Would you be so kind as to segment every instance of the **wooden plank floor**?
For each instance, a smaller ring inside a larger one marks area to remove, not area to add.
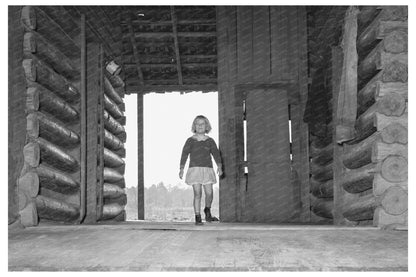
[[[407,246],[407,231],[382,231],[375,228],[359,228],[328,226],[276,225],[219,223],[201,226],[196,226],[191,223],[163,223],[138,222],[113,225],[59,226],[47,225],[21,230],[9,230],[9,271],[198,271],[406,271],[408,267]]]

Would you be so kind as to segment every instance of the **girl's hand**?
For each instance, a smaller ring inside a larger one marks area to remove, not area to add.
[[[221,168],[219,167],[217,168],[217,172],[219,176],[220,177],[221,177],[223,173]]]
[[[180,179],[182,179],[184,171],[183,169],[180,169],[179,176]]]

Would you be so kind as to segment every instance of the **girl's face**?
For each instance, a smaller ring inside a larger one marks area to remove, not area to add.
[[[204,119],[197,119],[195,125],[196,129],[196,133],[201,134],[205,134],[206,128],[206,124]]]

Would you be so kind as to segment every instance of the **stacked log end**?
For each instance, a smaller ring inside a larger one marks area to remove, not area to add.
[[[79,71],[74,61],[66,56],[63,51],[46,37],[37,32],[38,29],[44,30],[46,17],[35,6],[22,7],[21,20],[26,30],[23,41],[24,58],[22,66],[27,82],[26,99],[27,124],[26,133],[27,143],[24,147],[23,152],[25,165],[18,180],[18,187],[20,219],[23,226],[33,226],[38,224],[39,220],[67,221],[71,222],[77,219],[79,215],[79,201],[75,196],[79,191],[79,155],[80,148],[79,121],[79,92],[77,87],[74,83],[79,77]],[[45,195],[45,191],[51,191],[53,194]],[[54,193],[61,195],[58,199]]]
[[[125,171],[125,163],[123,159],[125,156],[125,148],[124,143],[126,140],[126,134],[124,127],[126,122],[124,114],[125,107],[123,102],[124,92],[124,84],[117,73],[111,74],[105,69],[104,79],[103,110],[104,131],[102,134],[104,143],[103,148],[103,160],[104,164],[102,169],[103,175],[102,185],[103,195],[103,204],[101,220],[124,221],[126,217],[125,206],[127,203],[127,197],[124,189],[125,187],[124,175]]]
[[[356,123],[356,135],[355,139],[344,145],[343,164],[347,169],[342,179],[343,188],[350,193],[354,193],[361,196],[354,201],[344,206],[343,214],[348,220],[372,222],[377,227],[394,229],[407,228],[407,162],[408,158],[407,149],[408,140],[407,127],[407,71],[407,8],[399,6],[393,7],[383,7],[380,12],[367,27],[363,29],[357,40],[357,49],[360,55],[358,70],[358,115]]]

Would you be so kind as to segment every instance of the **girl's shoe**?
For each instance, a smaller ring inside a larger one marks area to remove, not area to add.
[[[205,218],[206,222],[218,221],[220,220],[216,217],[214,217],[211,215],[210,208],[206,207],[204,208]]]
[[[201,217],[201,215],[195,215],[195,225],[203,225]]]

